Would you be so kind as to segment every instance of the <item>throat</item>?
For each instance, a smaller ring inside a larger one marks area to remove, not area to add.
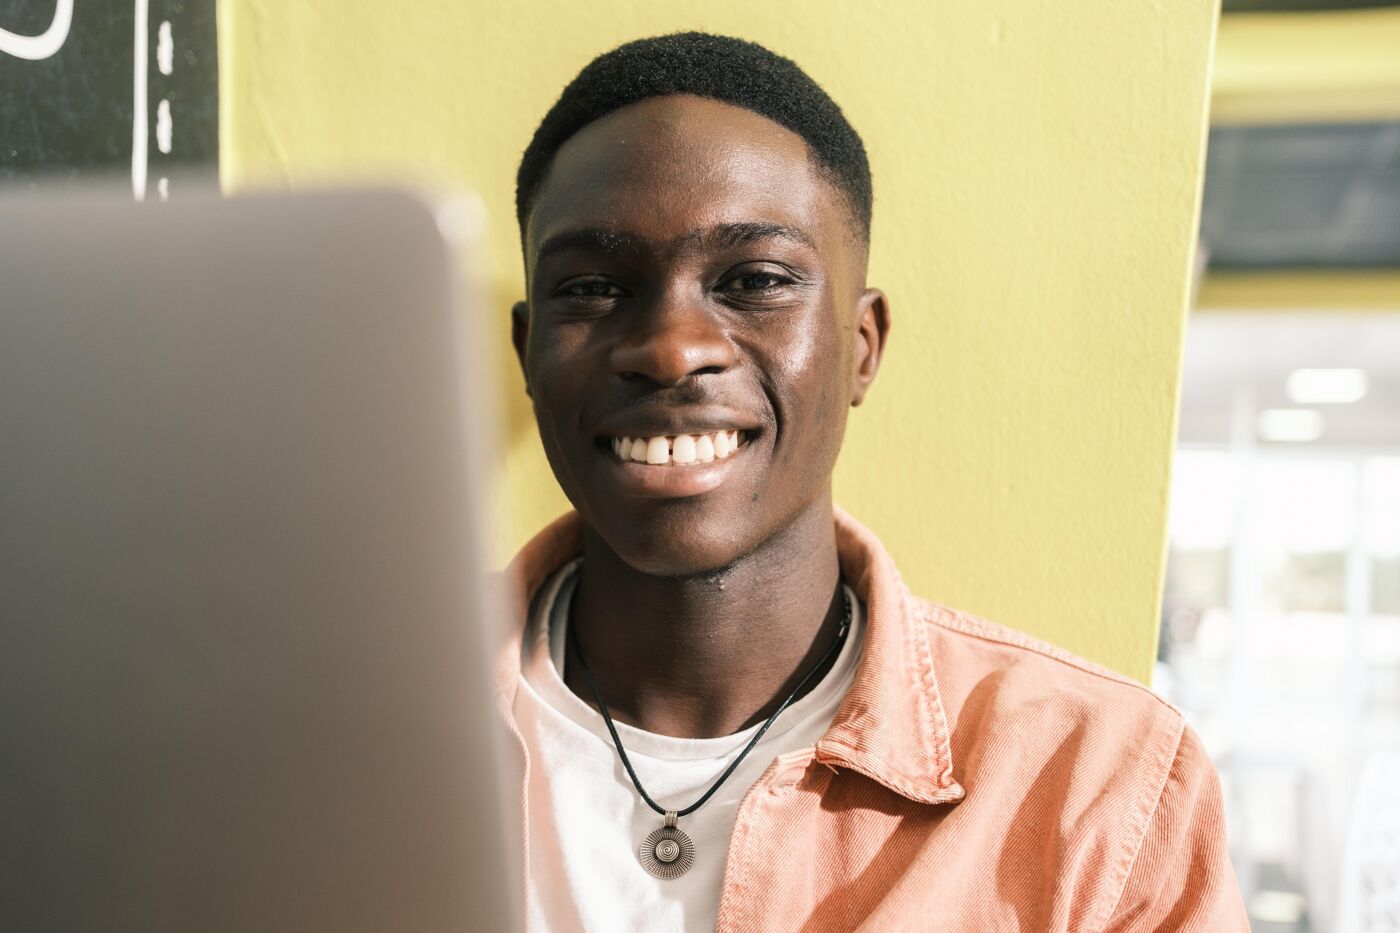
[[[600,707],[583,671],[585,662],[599,696],[614,720],[652,733],[685,738],[710,738],[732,734],[765,721],[795,690],[794,703],[818,684],[836,660],[833,650],[847,612],[836,557],[833,525],[830,546],[804,555],[799,567],[738,566],[713,579],[656,578],[613,566],[608,554],[587,546],[568,613],[564,679],[570,690],[593,708]]]

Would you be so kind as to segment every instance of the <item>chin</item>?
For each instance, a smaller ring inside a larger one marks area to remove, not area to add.
[[[718,575],[742,558],[749,551],[739,537],[731,532],[722,532],[720,522],[711,528],[696,528],[692,522],[662,520],[624,528],[592,526],[622,562],[638,572],[657,577],[684,578]]]

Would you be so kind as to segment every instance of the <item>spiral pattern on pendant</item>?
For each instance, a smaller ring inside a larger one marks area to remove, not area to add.
[[[663,879],[673,879],[685,874],[694,864],[695,847],[688,834],[676,827],[664,826],[648,834],[639,847],[639,858],[644,869],[654,876]]]

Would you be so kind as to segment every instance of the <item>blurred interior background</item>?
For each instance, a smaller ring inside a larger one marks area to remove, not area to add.
[[[1225,0],[1217,48],[1196,291],[1185,345],[1178,447],[1171,495],[1170,542],[1155,688],[1183,709],[1205,739],[1225,786],[1233,856],[1256,931],[1400,931],[1400,368],[1400,3],[1333,0]]]

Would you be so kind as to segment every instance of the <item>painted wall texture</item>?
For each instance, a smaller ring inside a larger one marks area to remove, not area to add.
[[[854,413],[836,483],[838,500],[881,535],[917,593],[1011,624],[1138,678],[1148,678],[1155,649],[1181,342],[1202,172],[1209,67],[1217,12],[1214,0],[959,3],[713,0],[666,3],[518,0],[508,4],[430,0],[392,9],[377,0],[221,0],[222,174],[230,187],[392,176],[468,185],[481,193],[491,213],[490,286],[508,434],[500,455],[501,557],[566,506],[542,456],[506,336],[507,308],[523,287],[511,192],[517,160],[537,121],[568,79],[595,54],[630,38],[692,28],[749,37],[795,59],[832,93],[868,143],[877,187],[870,279],[892,297],[895,324],[890,352],[870,400]]]

